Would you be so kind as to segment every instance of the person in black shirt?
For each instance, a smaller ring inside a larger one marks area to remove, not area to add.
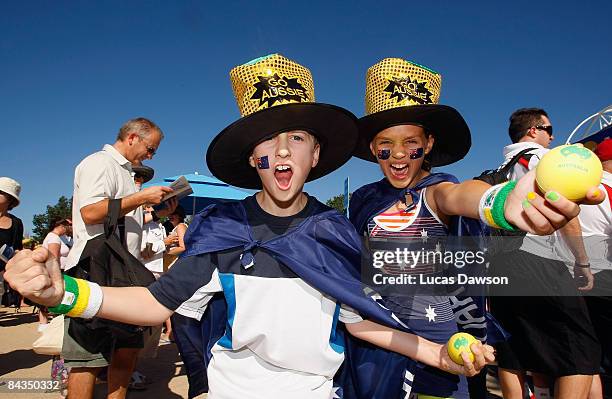
[[[5,244],[16,250],[22,249],[23,231],[23,225],[20,219],[8,212],[20,204],[19,196],[21,189],[20,183],[8,177],[0,177],[0,246]],[[4,267],[4,262],[1,266]]]
[[[9,211],[16,207],[20,202],[19,198],[21,187],[19,183],[13,179],[6,177],[0,177],[0,251],[6,254],[13,253],[13,251],[22,249],[23,231],[23,225],[20,219],[9,213]],[[2,298],[2,305],[19,307],[19,296],[15,291],[11,291],[8,286],[4,287],[4,282],[2,275],[5,268],[5,262],[0,258],[0,295]]]

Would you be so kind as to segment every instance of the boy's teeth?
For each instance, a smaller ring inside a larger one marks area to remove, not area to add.
[[[289,170],[290,168],[290,166],[286,165],[278,165],[277,167],[276,165],[276,170],[281,171]]]

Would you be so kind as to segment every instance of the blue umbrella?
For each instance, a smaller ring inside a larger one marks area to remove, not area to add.
[[[186,214],[195,214],[210,204],[215,203],[240,200],[252,194],[248,192],[240,190],[221,181],[213,177],[195,173],[183,175],[189,182],[193,190],[192,194],[181,199],[179,203],[184,209]],[[168,186],[182,175],[178,175],[165,178],[161,181],[149,182],[142,186],[146,187],[155,186]]]

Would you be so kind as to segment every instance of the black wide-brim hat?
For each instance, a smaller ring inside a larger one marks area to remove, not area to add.
[[[141,164],[139,165],[134,165],[132,166],[132,170],[134,173],[139,175],[143,177],[144,181],[143,183],[145,183],[149,181],[153,178],[154,174],[154,169],[148,166],[146,166]]]
[[[337,106],[315,102],[314,85],[311,73],[307,68],[279,54],[272,54],[233,68],[230,72],[232,87],[242,118],[228,126],[215,137],[207,150],[206,161],[209,169],[214,176],[230,185],[251,189],[260,189],[262,184],[255,168],[249,165],[248,159],[256,145],[262,141],[280,133],[296,130],[304,130],[316,137],[320,145],[319,163],[310,171],[306,181],[312,181],[334,171],[350,159],[358,138],[357,118],[350,112]],[[270,159],[271,167],[274,161]]]
[[[218,134],[210,144],[206,154],[206,161],[209,169],[215,177],[233,186],[250,189],[260,189],[262,184],[255,168],[249,164],[248,159],[257,144],[280,133],[296,130],[304,130],[316,137],[320,145],[319,161],[309,174],[306,181],[312,181],[333,172],[351,158],[358,137],[357,118],[346,109],[333,105],[321,103],[290,103],[261,110],[244,117],[233,123]]]
[[[471,146],[471,134],[466,122],[459,112],[451,106],[435,104],[426,104],[392,108],[359,118],[359,138],[354,153],[356,157],[376,163],[377,160],[370,148],[370,143],[379,132],[393,126],[409,124],[420,126],[434,136],[434,144],[428,156],[431,166],[441,166],[451,164],[464,158],[467,154]]]
[[[370,143],[379,132],[391,127],[401,125],[418,125],[434,136],[434,144],[430,153],[426,156],[432,166],[448,165],[465,157],[471,146],[471,138],[470,131],[464,119],[458,111],[452,107],[438,104],[441,88],[441,75],[429,68],[400,58],[385,58],[368,69],[366,76],[366,115],[359,120],[359,137],[354,154],[356,157],[373,162],[378,162],[370,148]]]

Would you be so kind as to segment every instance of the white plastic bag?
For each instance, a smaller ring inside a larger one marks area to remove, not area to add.
[[[64,315],[60,315],[54,317],[45,330],[44,328],[41,335],[32,345],[33,351],[39,354],[48,355],[60,355],[62,349],[64,333]]]

